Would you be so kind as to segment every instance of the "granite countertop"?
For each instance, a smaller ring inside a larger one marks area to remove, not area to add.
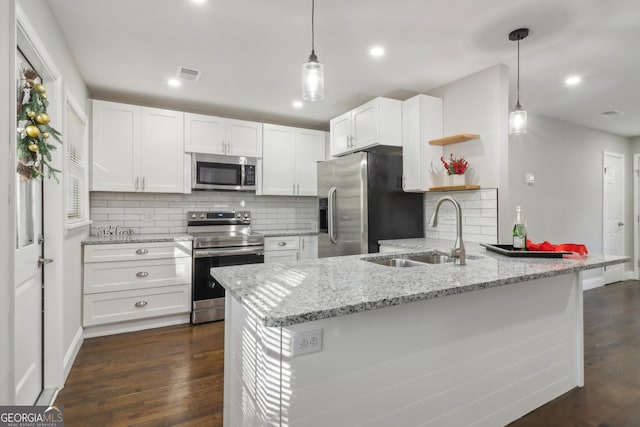
[[[592,254],[585,258],[512,258],[486,251],[479,244],[466,244],[467,254],[468,258],[466,266],[457,266],[452,263],[405,268],[394,268],[363,261],[362,258],[398,258],[398,253],[356,255],[310,260],[289,264],[258,264],[213,268],[210,272],[224,287],[267,326],[280,327],[384,307],[516,283],[610,265],[628,262],[629,257]],[[406,249],[413,254],[420,254],[431,248],[452,248],[452,242],[428,241],[421,239],[410,239],[416,247]]]
[[[81,243],[85,245],[100,244],[132,243],[172,242],[183,241],[189,241],[193,240],[193,237],[185,233],[179,234],[153,234],[131,235],[120,235],[100,237],[96,236],[90,236],[89,240],[84,241]]]
[[[311,230],[305,229],[307,230],[254,230],[255,233],[261,234],[266,237],[279,237],[301,235],[317,235],[319,232]]]

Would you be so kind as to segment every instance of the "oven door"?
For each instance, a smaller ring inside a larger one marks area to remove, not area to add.
[[[261,244],[260,246],[253,246],[229,248],[197,249],[193,251],[193,308],[194,312],[201,310],[215,310],[219,311],[222,307],[222,318],[217,314],[218,320],[223,318],[224,302],[225,291],[222,285],[213,278],[210,273],[210,268],[247,264],[264,263],[264,248]]]

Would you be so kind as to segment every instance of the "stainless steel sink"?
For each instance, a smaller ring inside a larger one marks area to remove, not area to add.
[[[402,258],[393,258],[391,259],[364,259],[365,261],[385,266],[396,267],[410,267],[423,266],[424,263]]]
[[[426,254],[413,256],[409,256],[405,259],[420,263],[433,264],[438,264],[452,262],[456,259],[445,254],[437,253],[432,254]]]
[[[439,264],[452,262],[456,259],[440,252],[430,252],[425,254],[405,256],[401,258],[387,258],[383,259],[377,258],[368,258],[362,259],[365,261],[385,266],[396,267],[412,267],[423,266],[426,264]]]

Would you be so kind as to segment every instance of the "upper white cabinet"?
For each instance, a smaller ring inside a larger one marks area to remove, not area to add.
[[[223,118],[189,113],[185,113],[185,135],[184,152],[190,152],[251,157],[260,158],[262,151],[262,123]]]
[[[180,112],[102,101],[92,100],[92,191],[146,192],[179,193],[184,191],[184,160],[183,156],[184,134],[184,114]]]
[[[402,103],[402,129],[403,151],[403,188],[405,192],[418,191],[427,191],[430,187],[434,187],[438,181],[438,176],[442,180],[444,170],[440,162],[440,158],[443,154],[442,147],[428,144],[429,140],[442,137],[443,128],[442,99],[424,95],[418,95],[407,100]]]
[[[325,160],[326,132],[275,125],[265,124],[263,128],[263,135],[264,139],[262,160],[262,195],[290,195],[317,196],[317,162]]]
[[[337,156],[379,145],[402,147],[402,101],[379,97],[351,111],[338,116],[330,121],[331,144],[330,151],[332,156]]]

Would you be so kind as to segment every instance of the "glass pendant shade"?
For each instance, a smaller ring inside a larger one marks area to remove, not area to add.
[[[313,52],[308,61],[302,65],[302,99],[309,101],[318,101],[324,99],[324,84],[323,65],[318,62],[314,53]]]
[[[518,104],[515,108],[509,115],[509,134],[514,135],[521,135],[527,133],[527,112]]]

